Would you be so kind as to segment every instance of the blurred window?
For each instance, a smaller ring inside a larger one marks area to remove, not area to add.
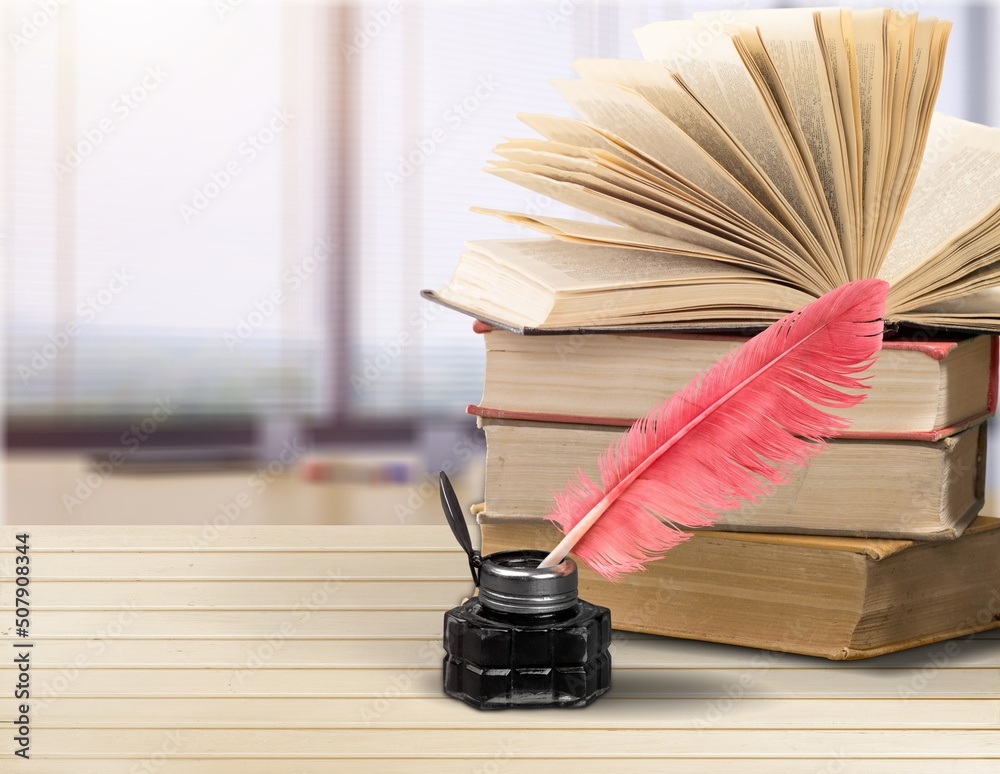
[[[9,92],[3,104],[5,250],[7,271],[8,401],[14,415],[135,414],[168,397],[186,413],[257,415],[270,412],[316,414],[330,401],[322,380],[329,352],[323,324],[328,266],[340,259],[330,217],[338,204],[330,198],[327,128],[329,105],[322,7],[312,5],[105,0],[70,4],[5,3],[8,47],[4,54]]]
[[[190,415],[421,418],[459,413],[481,393],[483,346],[467,318],[422,301],[417,291],[445,284],[466,240],[530,234],[468,210],[471,204],[565,217],[568,209],[481,171],[497,142],[529,132],[515,117],[520,112],[569,113],[548,79],[572,76],[575,57],[638,57],[630,30],[653,19],[686,18],[696,10],[727,7],[731,2],[427,2],[300,3],[271,0],[93,0],[66,4],[17,1],[1,5],[6,30],[0,132],[3,159],[0,243],[6,268],[7,394],[12,415],[45,417],[141,414],[166,396]],[[939,108],[960,116],[994,123],[997,84],[987,49],[998,14],[987,6],[921,5],[920,11],[956,21]]]

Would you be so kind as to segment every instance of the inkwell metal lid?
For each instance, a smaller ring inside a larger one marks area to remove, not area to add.
[[[479,571],[480,586],[479,599],[484,606],[501,612],[523,614],[546,614],[571,608],[578,600],[578,574],[575,562],[569,558],[552,567],[541,569],[536,566],[547,556],[544,551],[521,550],[494,553],[485,557]]]

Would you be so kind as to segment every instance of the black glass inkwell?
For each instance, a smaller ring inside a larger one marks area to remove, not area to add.
[[[538,565],[546,556],[545,552],[529,550],[499,552],[483,557],[474,549],[458,500],[445,473],[440,474],[442,506],[455,537],[468,555],[471,572],[480,594],[444,614],[444,693],[479,709],[547,707],[583,707],[611,688],[611,619],[609,610],[579,599],[576,563],[568,557],[555,567],[539,569]]]

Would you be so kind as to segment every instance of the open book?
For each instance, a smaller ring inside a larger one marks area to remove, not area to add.
[[[646,61],[588,60],[575,63],[580,78],[554,83],[580,119],[528,114],[520,118],[542,137],[510,140],[498,146],[490,172],[597,217],[585,221],[484,209],[478,210],[543,233],[545,238],[470,242],[448,286],[425,296],[516,331],[545,330],[763,326],[842,283],[859,278],[880,277],[892,284],[886,313],[889,321],[1000,332],[1000,131],[933,113],[950,23],[887,9],[853,10],[833,8],[730,12],[697,15],[693,21],[654,23],[635,32]]]

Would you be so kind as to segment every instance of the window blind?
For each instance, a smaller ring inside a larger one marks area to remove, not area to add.
[[[320,389],[326,353],[323,323],[326,267],[332,260],[329,216],[337,204],[318,195],[327,192],[325,29],[316,22],[324,9],[311,5],[201,3],[148,0],[142,3],[109,2],[53,4],[53,16],[43,24],[38,3],[9,4],[6,28],[23,39],[5,52],[10,98],[3,107],[7,170],[3,208],[8,291],[7,386],[12,413],[30,415],[141,413],[166,396],[190,414],[320,413],[327,399]]]

